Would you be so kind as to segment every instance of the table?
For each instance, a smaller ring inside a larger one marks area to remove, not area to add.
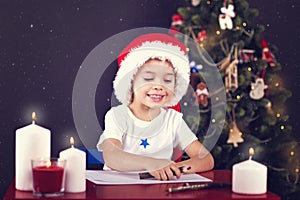
[[[87,180],[86,182],[87,186],[86,192],[80,193],[65,193],[62,197],[50,198],[53,199],[208,199],[212,200],[233,199],[237,200],[254,199],[261,199],[280,200],[281,198],[277,195],[269,191],[265,194],[259,195],[244,195],[236,194],[231,191],[231,187],[221,188],[213,188],[194,191],[188,191],[173,193],[167,193],[166,189],[170,187],[179,186],[183,183],[162,184],[140,185],[97,185]],[[230,170],[214,170],[199,174],[212,180],[216,183],[231,183],[231,179],[232,173]],[[37,197],[33,196],[31,192],[26,192],[15,190],[15,182],[13,181],[9,187],[4,197],[4,200],[21,199],[37,199]]]

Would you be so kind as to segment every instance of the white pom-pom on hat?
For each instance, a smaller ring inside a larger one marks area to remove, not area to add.
[[[156,33],[152,33],[150,34],[146,34],[138,37],[128,44],[118,57],[119,69],[114,80],[113,85],[116,97],[122,104],[128,105],[131,103],[132,93],[132,81],[139,68],[150,59],[168,60],[173,65],[176,75],[175,79],[176,79],[175,93],[173,97],[167,106],[173,106],[177,104],[181,99],[186,92],[189,84],[190,69],[189,64],[188,58],[186,54],[186,49],[185,45],[178,41],[177,39],[166,34]]]

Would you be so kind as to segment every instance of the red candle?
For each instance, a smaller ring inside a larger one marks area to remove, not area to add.
[[[60,192],[63,187],[62,186],[63,182],[63,178],[64,168],[59,166],[54,166],[50,165],[52,166],[38,166],[33,168],[33,184],[34,190],[35,192],[44,193],[51,193]]]

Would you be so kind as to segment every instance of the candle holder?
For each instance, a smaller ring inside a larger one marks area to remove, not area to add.
[[[64,183],[66,159],[52,158],[50,159],[35,159],[31,160],[32,169],[33,181],[33,194],[37,196],[50,197],[60,196],[64,194]]]

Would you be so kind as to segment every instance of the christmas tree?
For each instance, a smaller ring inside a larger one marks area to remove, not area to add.
[[[299,146],[292,134],[292,129],[288,121],[288,115],[285,111],[285,103],[292,93],[283,87],[280,77],[281,64],[276,61],[275,56],[277,49],[274,45],[268,43],[266,38],[263,38],[264,26],[253,22],[260,12],[256,9],[250,8],[248,2],[244,0],[227,0],[221,1],[205,0],[188,0],[186,6],[178,8],[178,12],[172,16],[172,24],[169,32],[186,44],[189,51],[191,70],[191,83],[192,89],[188,91],[181,103],[185,119],[201,141],[205,140],[207,130],[212,123],[217,128],[218,124],[222,127],[222,131],[216,144],[211,151],[215,159],[215,169],[232,169],[232,165],[248,158],[248,148],[253,147],[256,153],[254,158],[268,167],[268,189],[288,199],[295,198],[300,194],[299,183]],[[218,100],[218,87],[210,90],[206,82],[210,77],[205,77],[208,68],[216,68],[221,75],[226,96],[225,117],[220,113],[212,113],[213,101]],[[184,36],[189,36],[197,44],[195,48]],[[212,59],[207,59],[203,54],[204,49]],[[195,114],[190,114],[195,110],[199,111]]]

